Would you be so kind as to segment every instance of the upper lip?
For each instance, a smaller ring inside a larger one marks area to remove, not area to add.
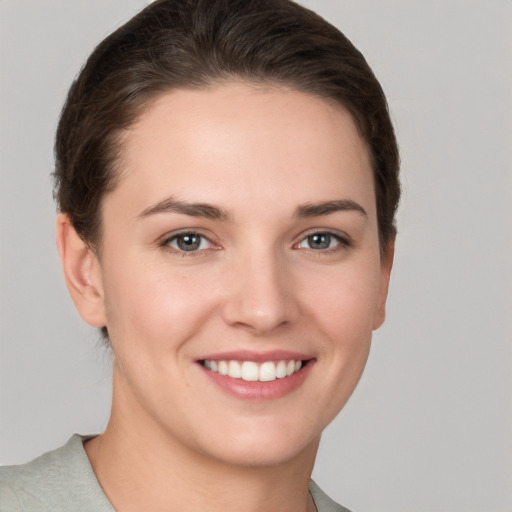
[[[313,358],[312,355],[304,353],[285,350],[274,350],[262,352],[258,352],[250,350],[238,350],[234,351],[220,352],[206,355],[203,357],[198,358],[198,361],[209,360],[219,361],[224,360],[250,361],[257,362],[291,360],[308,360]]]

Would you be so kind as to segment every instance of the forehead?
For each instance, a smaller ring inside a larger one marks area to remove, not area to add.
[[[141,200],[151,201],[166,193],[186,198],[193,190],[196,200],[212,201],[239,198],[252,201],[257,197],[280,201],[284,194],[295,194],[296,202],[303,202],[330,199],[329,195],[357,195],[373,193],[373,178],[366,144],[361,138],[350,114],[340,106],[306,93],[275,87],[258,87],[242,83],[232,83],[205,90],[177,90],[166,93],[157,98],[124,135],[120,163],[120,188],[129,187],[136,189]]]

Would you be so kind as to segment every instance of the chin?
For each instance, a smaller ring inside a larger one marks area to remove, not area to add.
[[[252,429],[244,429],[236,433],[226,432],[222,439],[209,443],[209,449],[205,455],[228,464],[243,467],[261,467],[278,466],[292,461],[306,458],[314,460],[320,439],[320,434],[314,435],[304,433],[302,434],[289,428],[280,428],[278,432],[267,429],[256,431]]]

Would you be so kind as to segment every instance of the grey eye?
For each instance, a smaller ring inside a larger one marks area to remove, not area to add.
[[[311,235],[307,236],[307,241],[309,248],[314,249],[326,249],[331,247],[331,242],[333,237],[329,234],[325,233],[320,233]]]
[[[331,249],[344,244],[342,239],[338,236],[331,233],[325,232],[317,232],[319,233],[314,233],[305,237],[298,245],[299,248],[311,249],[316,250],[322,250]]]
[[[169,241],[168,245],[173,248],[179,251],[190,252],[194,251],[201,250],[208,248],[210,244],[209,240],[205,237],[201,235],[194,233],[184,233],[173,236]]]

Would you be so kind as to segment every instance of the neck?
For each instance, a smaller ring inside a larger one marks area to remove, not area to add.
[[[125,512],[144,510],[160,511],[177,510],[184,512],[202,510],[230,512],[254,512],[264,510],[278,510],[284,512],[310,512],[315,510],[308,488],[319,440],[315,440],[292,459],[277,463],[257,466],[232,464],[198,452],[179,442],[163,428],[150,420],[142,409],[127,415],[126,407],[120,407],[114,391],[112,415],[105,433],[85,443],[85,449],[100,484],[115,509]]]

